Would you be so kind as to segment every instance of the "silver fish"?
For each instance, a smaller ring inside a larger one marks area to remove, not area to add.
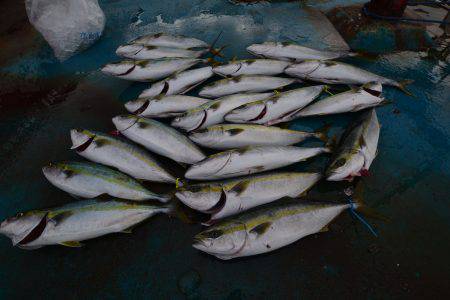
[[[172,117],[180,115],[191,109],[195,108],[210,101],[211,100],[201,98],[183,95],[170,95],[168,96],[163,96],[151,98],[139,98],[125,103],[125,108],[130,112],[139,116],[161,118]]]
[[[158,80],[165,78],[174,73],[183,71],[205,60],[200,59],[166,59],[157,61],[143,60],[136,61],[130,60],[126,60],[115,63],[111,63],[106,65],[102,68],[102,72],[117,77],[128,80],[145,82],[149,82]]]
[[[232,61],[227,64],[217,66],[213,68],[213,72],[219,75],[224,76],[254,75],[275,75],[282,74],[284,70],[292,63],[284,61],[268,59],[245,59],[243,60]]]
[[[113,170],[102,165],[84,162],[62,162],[58,163],[51,163],[42,169],[44,175],[53,185],[74,196],[86,198],[95,198],[106,194],[117,198],[141,201],[154,199],[159,201],[166,202],[170,199],[170,195],[159,195],[148,190],[137,181],[129,176],[117,171]]]
[[[175,183],[175,178],[164,169],[157,160],[146,151],[141,148],[122,139],[112,137],[102,133],[93,131],[77,129],[73,129],[70,133],[72,142],[72,147],[78,154],[92,161],[117,168],[119,170],[137,179],[161,182]]]
[[[170,205],[159,205],[117,200],[112,198],[110,201],[88,200],[84,200],[69,204],[56,208],[37,210],[24,213],[20,213],[13,217],[4,220],[0,225],[0,233],[10,238],[14,246],[30,250],[39,248],[50,245],[61,245],[71,247],[82,247],[81,241],[96,238],[110,233],[129,232],[131,228],[152,216],[159,213],[167,213],[171,211]]]
[[[352,89],[352,90],[334,95],[318,101],[304,108],[284,121],[289,121],[299,117],[314,116],[351,112],[355,112],[372,107],[381,105],[387,102],[383,97],[380,97],[382,90],[382,85],[379,83],[370,83],[358,88]]]
[[[228,149],[241,148],[252,146],[284,146],[296,144],[308,138],[313,137],[326,141],[327,138],[324,132],[309,132],[286,129],[270,126],[240,124],[222,124],[209,127],[205,129],[196,130],[190,134],[189,138],[197,144],[208,148],[224,150]]]
[[[263,147],[251,147],[247,148],[230,150],[214,154],[203,160],[191,166],[186,172],[185,177],[189,179],[211,180],[223,178],[228,178],[256,173],[283,167],[302,161],[320,154],[330,152],[330,149],[324,147],[310,148],[306,148],[290,146],[265,146]]]
[[[261,57],[268,58],[272,58],[286,60],[302,61],[311,59],[324,60],[336,59],[337,58],[349,56],[355,56],[355,54],[347,51],[332,51],[318,50],[306,47],[291,43],[271,42],[266,42],[261,44],[254,44],[247,47],[247,51],[254,55]]]
[[[184,49],[195,48],[207,48],[210,46],[205,42],[195,38],[186,37],[181,35],[172,35],[165,33],[159,33],[155,34],[151,34],[142,36],[137,38],[129,43],[136,44],[140,44],[152,46],[156,46],[176,48]]]
[[[344,211],[350,208],[361,208],[360,204],[342,204],[300,201],[294,199],[290,201],[283,201],[267,205],[225,220],[214,225],[194,237],[194,248],[215,256],[220,259],[227,260],[235,258],[255,255],[270,252],[295,242],[306,236],[327,230],[327,225]]]
[[[203,97],[214,98],[237,93],[252,92],[257,93],[281,88],[299,81],[295,79],[260,75],[243,75],[235,77],[222,79],[205,86],[200,90],[199,95]]]
[[[387,78],[383,77],[362,69],[345,63],[333,61],[326,61],[312,60],[289,66],[285,71],[286,74],[303,79],[321,82],[331,84],[350,84],[361,85],[373,82],[375,82],[396,87],[408,94],[411,94],[405,89],[405,85],[412,81],[407,80],[400,82]]]
[[[167,157],[175,161],[182,163],[192,164],[202,160],[206,157],[197,146],[185,136],[174,129],[159,122],[153,120],[132,115],[121,115],[113,118],[112,120],[118,131],[129,139],[160,155]]]
[[[149,88],[143,91],[139,96],[139,98],[154,97],[162,94],[169,95],[179,94],[183,94],[194,88],[215,74],[212,71],[212,67],[207,67],[199,68],[176,73],[165,79],[154,84]]]
[[[322,175],[318,173],[280,172],[246,177],[219,182],[215,182],[190,185],[178,189],[175,196],[188,206],[194,209],[211,214],[211,221],[235,214],[263,204],[271,202],[284,197],[296,198],[303,195],[316,183],[321,179]]]
[[[380,128],[375,109],[372,109],[361,114],[347,129],[341,138],[340,143],[331,163],[326,172],[327,180],[332,181],[348,180],[350,181],[356,176],[365,176],[367,173],[377,153],[377,148],[380,132]]]
[[[116,55],[123,57],[136,60],[153,60],[171,58],[198,58],[207,53],[209,51],[205,49],[199,50],[183,49],[157,46],[153,46],[137,44],[131,44],[118,47],[116,51]]]
[[[279,93],[269,98],[249,103],[239,107],[228,113],[225,117],[226,121],[234,123],[250,123],[270,125],[279,123],[279,120],[289,115],[294,114],[302,109],[320,95],[324,88],[324,85],[320,85],[296,89],[281,93]]]
[[[268,98],[274,93],[245,93],[243,94],[236,94],[223,97],[211,101],[189,111],[173,120],[171,125],[189,131],[205,128],[208,126],[224,122],[224,117],[227,113],[240,106],[247,103]]]

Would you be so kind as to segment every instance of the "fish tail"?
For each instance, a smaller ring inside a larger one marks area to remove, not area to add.
[[[214,57],[209,57],[205,59],[206,63],[207,63],[211,64],[214,67],[221,65],[222,63],[215,60]]]
[[[406,86],[414,82],[414,80],[407,79],[405,80],[401,80],[403,81],[396,82],[395,86],[399,89],[406,94],[410,96],[415,97],[415,95],[411,93],[407,88],[406,90]]]
[[[331,153],[334,152],[334,151],[337,147],[338,143],[337,136],[333,136],[331,139],[327,139],[325,147],[330,151],[327,152]]]
[[[226,45],[223,46],[219,48],[211,48],[209,49],[209,53],[210,53],[214,56],[212,57],[218,56],[223,58],[225,56],[222,53],[222,51],[228,46]]]
[[[356,185],[351,195],[351,197],[354,209],[364,215],[371,218],[382,221],[387,222],[389,221],[389,218],[379,213],[372,208],[368,207],[365,203],[364,198],[364,186],[362,181],[359,181]]]
[[[315,132],[314,136],[322,141],[326,143],[328,142],[328,133],[331,126],[330,124],[326,124],[320,128]]]
[[[207,214],[201,213],[190,208],[181,203],[182,202],[175,198],[166,204],[167,206],[167,214],[180,220],[184,223],[191,224],[197,223],[201,223],[209,219],[211,215]]]

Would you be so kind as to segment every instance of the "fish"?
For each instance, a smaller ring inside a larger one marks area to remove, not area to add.
[[[332,84],[339,84],[362,85],[375,82],[385,85],[393,86],[401,90],[407,94],[411,95],[411,93],[406,90],[406,85],[412,82],[411,80],[397,81],[378,75],[352,65],[335,61],[327,61],[311,60],[295,64],[294,64],[285,69],[285,73],[291,76],[300,78],[304,80],[308,80]]]
[[[139,116],[155,118],[167,118],[181,115],[187,111],[209,102],[211,100],[202,98],[183,95],[173,95],[165,96],[160,96],[148,98],[140,98],[126,102],[124,107],[130,112]]]
[[[226,219],[197,234],[194,238],[193,247],[199,250],[223,260],[256,255],[273,251],[293,243],[306,236],[327,230],[327,225],[347,209],[354,209],[359,210],[363,205],[359,203],[344,203],[346,204],[327,202],[301,201],[295,199],[284,201],[278,201]]]
[[[249,93],[256,93],[279,89],[286,86],[301,81],[291,78],[286,78],[261,75],[241,75],[236,77],[221,79],[205,86],[200,90],[199,94],[201,97],[214,98],[220,97],[232,94],[248,92]]]
[[[221,152],[211,155],[205,159],[191,166],[185,173],[185,178],[200,180],[210,180],[240,176],[253,174],[286,166],[305,160],[323,153],[328,153],[332,151],[326,147],[320,147],[310,148],[290,146],[258,146],[239,149],[234,149]]]
[[[295,61],[301,61],[314,59],[319,60],[327,60],[350,56],[354,56],[357,54],[347,51],[334,51],[318,50],[298,45],[293,43],[275,42],[267,42],[260,44],[253,44],[247,47],[247,51],[252,54],[259,57]]]
[[[200,161],[206,158],[202,151],[188,138],[176,130],[157,121],[133,115],[120,115],[113,118],[112,121],[119,132],[129,139],[143,146],[149,150],[160,155],[167,157],[177,162],[181,163],[192,164]]]
[[[91,161],[115,168],[122,172],[127,174],[137,179],[160,182],[175,183],[176,179],[168,172],[161,165],[155,158],[142,148],[130,143],[124,139],[113,137],[99,132],[82,129],[72,129],[70,132],[72,143],[71,149],[75,150],[77,154]]]
[[[161,95],[168,95],[183,94],[189,91],[205,81],[206,80],[214,75],[212,71],[212,67],[209,66],[176,73],[161,81],[155,83],[149,88],[144,90],[138,97],[140,98],[155,97]]]
[[[172,58],[182,58],[189,59],[198,58],[209,52],[207,49],[196,50],[194,49],[186,49],[156,46],[137,44],[131,44],[119,46],[116,51],[116,55],[130,59],[137,60],[154,60]]]
[[[49,182],[58,188],[76,197],[89,198],[102,197],[100,196],[107,195],[119,198],[138,201],[151,200],[157,200],[163,202],[169,201],[171,197],[168,195],[157,194],[150,191],[136,180],[129,176],[102,165],[86,162],[78,162],[73,161],[67,162],[50,163],[42,169],[44,175]]]
[[[375,109],[371,109],[362,113],[346,130],[342,136],[338,147],[330,165],[326,171],[326,178],[330,181],[337,181],[346,180],[350,181],[357,176],[367,176],[370,167],[377,154],[377,149],[380,131],[380,126]]]
[[[236,94],[222,97],[208,102],[196,108],[189,110],[182,115],[177,117],[172,121],[171,125],[182,129],[186,131],[191,131],[201,129],[216,124],[224,122],[224,117],[227,113],[240,106],[247,103],[268,98],[274,93],[244,93],[242,94]]]
[[[229,76],[252,75],[275,75],[282,74],[287,67],[292,63],[284,61],[269,59],[245,59],[243,60],[234,60],[226,64],[213,67],[213,72],[219,75],[224,76]]]
[[[191,208],[202,212],[211,214],[209,222],[242,212],[251,208],[286,197],[295,198],[305,195],[308,190],[322,178],[322,174],[311,172],[278,172],[251,176],[235,179],[230,179],[225,181],[188,185],[178,189],[175,195],[180,201]]]
[[[0,233],[6,236],[12,240],[13,246],[17,246],[23,249],[31,250],[51,245],[60,245],[70,247],[82,247],[81,241],[92,239],[113,233],[129,233],[133,227],[156,214],[163,213],[169,213],[171,210],[170,204],[154,204],[146,202],[137,202],[120,200],[112,198],[107,201],[95,199],[84,200],[49,209],[35,210],[18,214],[3,221],[0,225]]]
[[[382,89],[382,85],[379,83],[369,83],[357,88],[355,88],[345,92],[334,95],[318,101],[306,107],[289,117],[286,121],[290,121],[299,117],[316,116],[332,114],[336,114],[350,112],[354,112],[388,103],[388,101],[381,97]]]
[[[230,112],[225,116],[225,120],[232,123],[249,123],[271,125],[279,123],[279,120],[289,115],[294,114],[299,111],[319,96],[324,89],[325,86],[321,85],[316,85],[292,90],[274,95],[269,98],[245,104],[237,108]]]
[[[142,36],[135,39],[130,42],[130,44],[136,44],[152,46],[167,47],[183,49],[196,48],[207,48],[211,46],[209,44],[201,40],[195,38],[182,36],[183,35],[173,35],[165,33],[158,33],[152,34]]]
[[[109,75],[115,76],[119,78],[133,81],[150,82],[165,78],[174,73],[183,71],[202,62],[206,62],[206,60],[198,59],[167,59],[163,60],[124,60],[119,62],[106,64],[102,69],[102,72]]]
[[[327,139],[326,133],[321,131],[315,132],[309,132],[279,128],[271,126],[240,124],[221,124],[194,131],[188,137],[197,144],[204,147],[209,148],[223,150],[239,148],[244,148],[250,146],[283,146],[292,145],[303,141],[308,138],[313,137],[326,141]]]

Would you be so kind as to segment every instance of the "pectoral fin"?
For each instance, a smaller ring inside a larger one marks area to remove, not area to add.
[[[258,236],[259,236],[265,233],[270,227],[272,223],[270,222],[264,222],[266,223],[262,223],[253,228],[249,231],[250,233],[255,234]]]
[[[84,245],[79,242],[75,241],[66,241],[68,242],[63,242],[59,244],[65,246],[67,247],[78,248],[79,248],[83,246]]]
[[[47,217],[49,222],[51,222],[55,224],[55,226],[56,226],[64,220],[72,215],[72,212],[68,211],[64,211],[66,212],[56,213],[54,213],[50,212]]]
[[[250,183],[249,181],[241,181],[241,182],[237,184],[228,192],[233,193],[236,195],[239,195],[243,193],[248,187]]]

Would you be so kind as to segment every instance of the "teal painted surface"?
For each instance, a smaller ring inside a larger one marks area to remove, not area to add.
[[[0,236],[0,297],[4,299],[18,298],[57,297],[99,299],[122,298],[220,299],[271,298],[416,298],[425,295],[446,298],[450,267],[448,263],[450,224],[450,212],[448,202],[450,175],[450,119],[448,66],[424,59],[413,53],[401,53],[382,56],[373,61],[354,57],[348,62],[395,79],[414,79],[415,83],[408,88],[417,96],[413,99],[392,88],[386,88],[383,94],[395,104],[378,108],[378,114],[382,128],[379,153],[371,169],[371,176],[364,179],[366,203],[392,219],[387,223],[371,220],[379,232],[380,238],[375,238],[345,212],[332,224],[330,232],[312,236],[267,255],[224,262],[201,253],[191,247],[192,237],[201,230],[201,225],[188,225],[174,218],[158,216],[134,230],[133,235],[119,234],[90,241],[81,249],[48,247],[35,251],[25,251],[12,247],[8,239]],[[80,158],[68,150],[70,145],[69,130],[75,127],[84,127],[106,132],[112,130],[111,117],[125,112],[121,104],[141,91],[146,85],[130,83],[103,76],[97,71],[101,65],[116,58],[113,52],[118,45],[140,33],[165,30],[191,35],[211,42],[221,29],[224,33],[220,43],[229,45],[225,53],[227,57],[246,56],[245,45],[270,39],[295,41],[314,47],[326,47],[318,29],[309,22],[306,11],[297,10],[297,3],[283,3],[234,6],[226,1],[105,1],[101,2],[108,20],[104,35],[93,47],[62,64],[54,60],[48,47],[0,71],[43,78],[80,73],[85,76],[64,102],[48,107],[2,115],[0,122],[0,220],[17,212],[63,204],[74,199],[50,185],[41,174],[41,167],[51,161]],[[331,135],[340,133],[353,116],[342,115],[296,121],[290,127],[300,129],[317,129],[325,123],[333,124]],[[328,199],[327,193],[340,190],[340,184],[322,183],[311,192]],[[144,10],[142,27],[130,28],[130,20],[141,6]],[[293,168],[316,169],[324,166],[327,158],[323,157],[306,164],[300,164]]]
[[[396,44],[396,40],[395,33],[391,30],[385,27],[376,27],[374,28],[367,28],[366,30],[362,30],[358,31],[353,39],[349,43],[351,48],[357,51],[366,51],[372,53],[386,53],[391,52],[397,49]]]

